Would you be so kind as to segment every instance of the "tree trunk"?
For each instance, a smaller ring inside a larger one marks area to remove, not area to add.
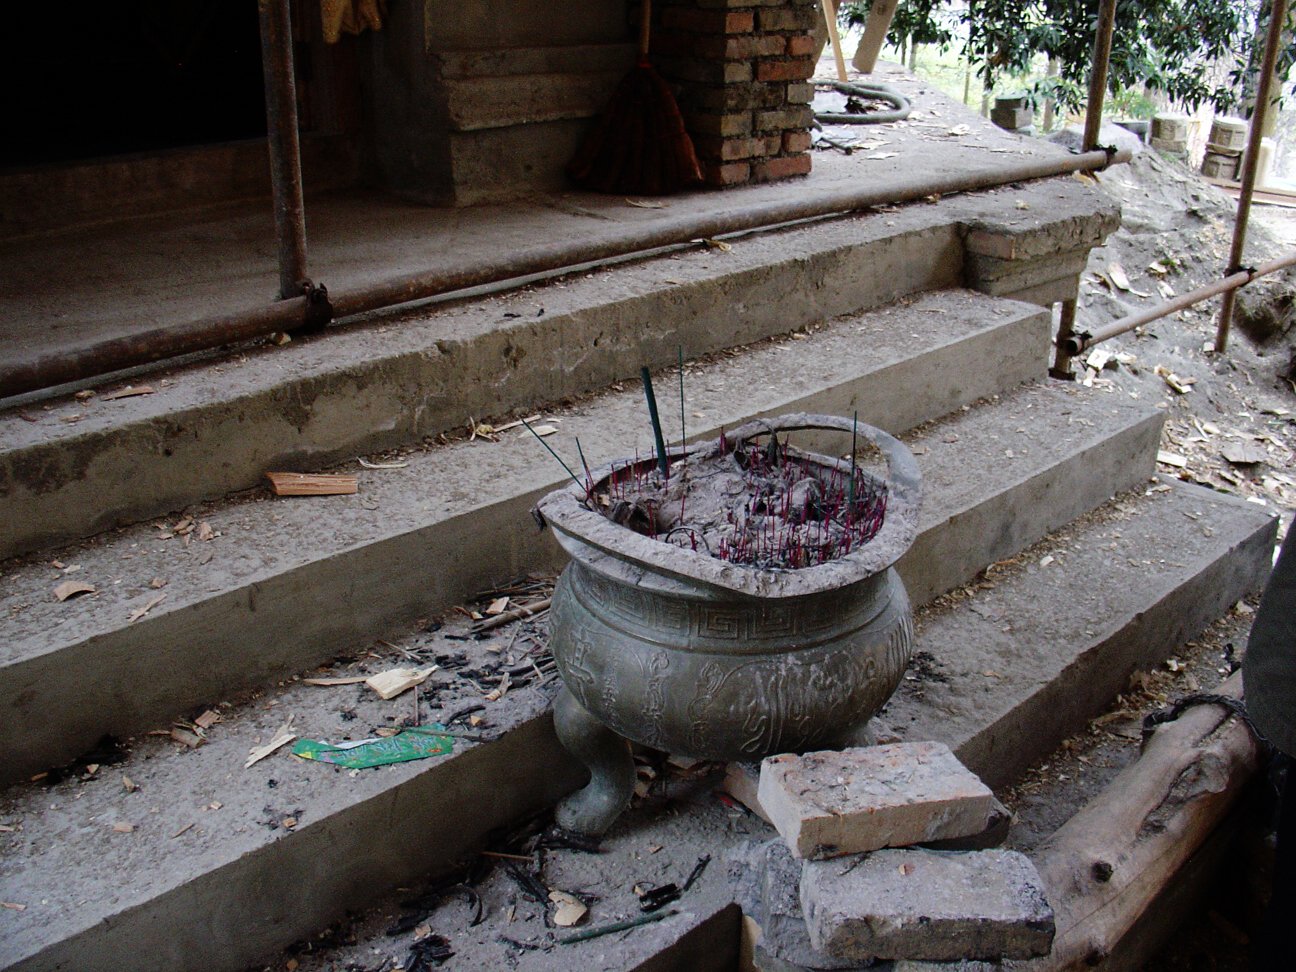
[[[1040,846],[1035,858],[1056,915],[1057,933],[1051,955],[1012,967],[1033,972],[1061,972],[1092,968],[1105,959],[1223,817],[1256,767],[1258,758],[1256,742],[1244,723],[1213,704],[1188,709],[1179,719],[1158,728],[1138,760],[1125,769],[1107,788]],[[1241,674],[1235,674],[1217,690],[1218,694],[1241,697]]]

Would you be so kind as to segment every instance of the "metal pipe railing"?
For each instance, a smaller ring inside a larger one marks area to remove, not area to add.
[[[1093,152],[1077,155],[1064,155],[969,172],[815,194],[783,202],[771,202],[713,213],[663,218],[601,239],[584,239],[529,247],[488,260],[466,257],[447,266],[330,294],[334,316],[346,317],[479,286],[501,283],[539,274],[558,274],[568,269],[698,240],[898,203],[1107,167],[1109,163],[1129,161],[1130,153]],[[300,296],[267,305],[23,359],[0,362],[0,399],[298,327],[319,310],[312,297]]]
[[[1243,162],[1244,169],[1227,272],[1231,275],[1241,267],[1247,232],[1249,216],[1266,114],[1269,108],[1270,92],[1283,31],[1287,18],[1287,0],[1272,0],[1265,50],[1254,108],[1251,119],[1248,146]],[[1221,305],[1215,341],[1215,352],[1226,350],[1234,303],[1235,288],[1225,292]]]
[[[1258,278],[1296,264],[1296,250],[1280,258],[1255,269],[1240,270],[1223,279],[1204,286],[1150,309],[1120,318],[1091,333],[1086,332],[1057,337],[1058,354],[1065,352],[1069,358],[1078,355],[1101,342],[1221,294],[1233,295],[1237,289]]]
[[[268,132],[268,139],[279,269],[279,297],[285,300],[301,296],[308,288],[304,203],[298,125],[290,4],[289,0],[258,0]]]

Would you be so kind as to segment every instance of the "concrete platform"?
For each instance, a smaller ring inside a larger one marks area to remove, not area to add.
[[[369,471],[357,496],[252,500],[198,515],[218,537],[190,543],[145,524],[61,553],[63,570],[35,557],[6,572],[6,638],[0,653],[0,736],[5,740],[5,778],[19,778],[82,753],[105,731],[130,736],[199,705],[259,686],[452,605],[503,580],[558,560],[550,535],[537,533],[527,510],[557,483],[553,462],[535,441],[514,430],[502,443],[469,443],[410,456],[407,469]],[[915,604],[969,579],[982,564],[1003,558],[1103,501],[1104,497],[1144,480],[1151,468],[1161,417],[1157,411],[1076,388],[1032,385],[929,429],[911,441],[928,482],[919,538],[898,565]],[[757,370],[750,362],[734,373],[696,374],[699,407],[731,419],[796,410],[847,413],[868,393],[869,383],[806,369],[802,387],[754,381]],[[570,454],[575,434],[592,463],[631,451],[650,452],[637,394],[627,391],[596,400],[562,420],[563,433],[548,439]],[[69,577],[96,585],[97,593],[58,603],[52,589]],[[806,443],[839,455],[848,443],[807,437]],[[999,436],[1005,414],[1014,423],[1010,450]],[[787,352],[767,348],[771,368]],[[830,370],[841,363],[836,356],[819,359]],[[165,593],[145,616],[131,617]]]
[[[205,746],[191,750],[158,736],[138,739],[127,762],[47,788],[33,783],[10,787],[0,799],[0,821],[17,829],[2,836],[0,899],[28,906],[1,914],[0,966],[27,971],[101,968],[104,954],[133,954],[133,968],[236,970],[325,925],[350,908],[447,866],[455,856],[480,844],[490,827],[575,785],[578,773],[553,739],[545,711],[549,686],[523,688],[486,707],[481,728],[494,743],[458,742],[453,755],[356,774],[293,760],[282,751],[244,771],[248,747],[264,740],[293,713],[296,731],[311,739],[363,734],[413,712],[409,696],[386,702],[354,685],[320,688],[289,679],[282,686],[224,709]],[[944,738],[972,769],[1001,783],[1053,745],[1050,727],[1094,714],[1121,688],[1096,675],[1093,662],[1105,656],[1117,672],[1125,662],[1114,646],[1136,643],[1145,662],[1163,657],[1192,629],[1186,601],[1225,602],[1260,586],[1266,573],[1274,519],[1260,509],[1194,488],[1175,485],[1125,497],[1047,541],[1055,562],[1016,569],[981,595],[940,606],[922,620],[918,647],[938,661],[902,689],[881,720],[907,738]],[[556,960],[602,961],[609,968],[701,969],[696,934],[711,942],[704,954],[725,955],[738,932],[714,864],[700,895],[683,903],[682,914],[613,943],[590,943],[570,957],[529,951],[516,954],[520,970],[551,969]],[[693,846],[717,847],[716,840],[773,837],[772,829],[750,816],[717,832],[711,810],[702,836],[689,838],[690,814],[633,815],[611,832],[609,853],[579,866],[561,854],[551,876],[598,873],[615,886],[594,917],[610,921],[628,902],[629,884],[644,877],[650,846],[670,845],[676,869]],[[467,650],[475,664],[486,645],[448,640],[451,628],[432,634],[412,630],[392,641],[396,651]],[[437,923],[468,960],[445,968],[473,968],[468,944],[484,932]],[[459,702],[449,690],[425,697],[424,718],[445,717]],[[331,675],[384,666],[390,659],[363,658]],[[1139,584],[1112,564],[1137,562]],[[1152,555],[1173,545],[1175,565]],[[125,774],[140,788],[131,793],[120,782]],[[134,825],[129,834],[113,830],[115,822]],[[377,927],[373,944],[391,948]],[[1160,606],[1140,615],[1140,600]]]

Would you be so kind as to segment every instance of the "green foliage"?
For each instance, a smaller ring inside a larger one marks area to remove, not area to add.
[[[1118,0],[1108,81],[1113,96],[1152,88],[1193,109],[1208,101],[1221,111],[1235,108],[1244,95],[1247,66],[1257,30],[1255,4],[1226,0]],[[898,45],[911,38],[920,43],[950,44],[956,35],[964,37],[963,52],[987,87],[993,87],[998,77],[1028,74],[1033,57],[1042,53],[1058,60],[1060,77],[1036,82],[1032,93],[1039,98],[1054,97],[1063,108],[1081,105],[1088,85],[1100,0],[968,0],[956,10],[951,0],[906,0],[898,9],[887,39]],[[1228,84],[1212,88],[1204,78],[1206,67],[1217,61],[1239,64]],[[844,24],[857,26],[865,23],[871,0],[843,5],[841,14]],[[1288,36],[1284,64],[1289,66],[1296,57],[1296,44]],[[1267,2],[1261,20],[1267,18]]]

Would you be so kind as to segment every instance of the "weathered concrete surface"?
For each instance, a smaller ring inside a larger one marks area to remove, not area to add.
[[[1019,558],[1016,572],[1006,568],[958,602],[918,613],[915,648],[932,654],[932,674],[904,682],[877,721],[887,725],[880,737],[942,740],[974,772],[993,787],[1014,779],[1032,762],[1051,751],[1126,686],[1133,670],[1154,667],[1244,595],[1261,589],[1270,569],[1277,518],[1270,512],[1227,495],[1174,481],[1152,486],[1058,532],[1038,560]]]
[[[14,565],[6,574],[4,641],[0,643],[0,731],[9,779],[73,758],[107,731],[129,736],[211,698],[250,689],[457,602],[499,581],[555,561],[556,549],[547,533],[538,535],[526,510],[555,482],[552,459],[525,433],[511,432],[499,443],[464,443],[408,457],[408,468],[359,472],[362,491],[354,496],[245,502],[199,515],[221,536],[186,546],[144,525],[59,554],[100,592],[59,604],[51,590],[68,575],[43,560]],[[1136,475],[1119,458],[1110,464],[1091,457],[1115,431],[1144,421],[1144,412],[1107,408],[1107,401],[1067,389],[1026,388],[998,404],[1011,414],[1013,402],[1033,417],[1029,435],[1014,434],[1016,481],[1006,493],[993,465],[1002,445],[982,408],[963,415],[961,449],[952,450],[943,424],[915,443],[928,489],[918,540],[898,566],[916,604],[972,575],[980,564],[1012,555],[1021,543],[1085,510],[1076,499],[1090,497],[1092,505]],[[859,402],[863,421],[868,382],[819,385],[820,369],[805,368],[796,387],[782,380],[782,352],[768,348],[770,381],[758,381],[754,363],[695,381],[708,418],[729,425],[752,414],[780,414],[790,407],[847,413]],[[547,440],[570,454],[573,432],[590,458],[652,450],[638,393],[625,390],[562,419],[563,434]],[[129,614],[157,597],[152,579],[164,578],[166,598],[134,623]],[[1015,506],[1024,488],[1038,505],[1027,512]],[[841,364],[834,356],[819,363],[832,370]],[[1062,401],[1070,414],[1043,407]]]
[[[893,849],[876,851],[851,860],[807,861],[803,867],[799,892],[812,946],[838,959],[901,958],[931,960],[1026,958],[1046,954],[1052,948],[1054,916],[1045,898],[1041,878],[1030,860],[1020,852],[999,850],[953,853]]]
[[[995,800],[990,790],[960,763],[943,743],[924,741],[811,753],[774,755],[763,760],[757,800],[796,857],[818,859],[944,839],[972,836],[984,830]]]

